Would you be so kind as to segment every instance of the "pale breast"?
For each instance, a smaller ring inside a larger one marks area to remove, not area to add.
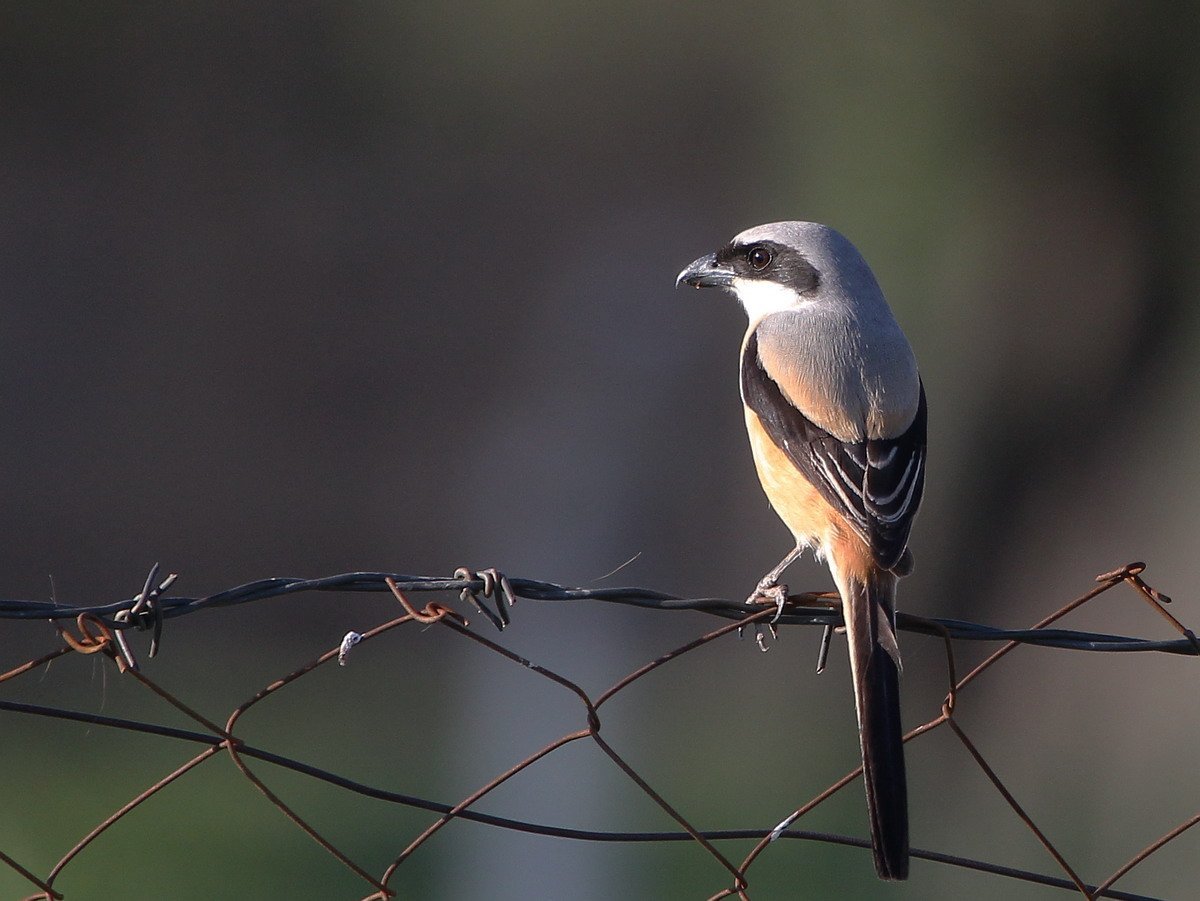
[[[869,343],[851,310],[836,306],[828,308],[799,309],[775,313],[762,319],[752,331],[757,335],[758,354],[765,372],[777,383],[782,393],[811,422],[845,443],[892,437],[902,434],[912,422],[919,404],[920,381],[914,356],[901,330],[889,316],[885,322],[873,322]]]

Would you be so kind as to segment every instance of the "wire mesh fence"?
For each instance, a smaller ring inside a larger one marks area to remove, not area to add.
[[[869,848],[867,839],[797,828],[806,816],[861,775],[860,767],[848,772],[774,826],[755,830],[700,830],[680,812],[688,803],[658,791],[621,753],[622,736],[601,735],[602,709],[617,695],[631,691],[648,674],[733,631],[804,625],[824,627],[826,636],[842,622],[835,594],[817,592],[792,595],[782,611],[714,598],[689,599],[640,588],[567,588],[539,580],[510,578],[495,570],[458,570],[449,579],[362,571],[317,579],[266,578],[198,599],[171,595],[175,574],[163,576],[156,564],[134,598],[83,606],[48,601],[0,600],[0,619],[53,622],[59,639],[49,650],[0,674],[0,683],[30,677],[64,654],[98,655],[122,675],[185,715],[193,728],[0,699],[0,710],[9,714],[8,733],[21,729],[22,717],[42,717],[192,744],[196,753],[178,767],[149,779],[144,788],[89,829],[43,874],[0,847],[0,861],[29,884],[29,899],[63,899],[56,883],[98,837],[115,829],[153,830],[153,824],[127,815],[151,798],[212,760],[224,760],[292,824],[363,882],[364,901],[393,897],[403,891],[405,866],[436,834],[460,819],[503,830],[581,841],[617,843],[689,843],[725,870],[724,884],[714,885],[710,899],[752,897],[755,863],[785,839]],[[349,662],[359,645],[413,626],[442,629],[548,681],[579,704],[579,725],[485,782],[455,804],[406,794],[356,780],[243,739],[243,720],[260,705],[285,692],[303,692],[306,678],[320,668]],[[899,629],[936,637],[944,644],[946,691],[939,709],[905,736],[908,743],[937,730],[951,733],[1015,816],[1046,850],[1048,873],[914,847],[913,858],[991,874],[994,878],[1061,888],[1091,898],[1144,899],[1149,897],[1115,888],[1117,881],[1200,821],[1200,812],[1171,827],[1095,883],[1087,882],[991,767],[956,715],[967,705],[963,692],[1022,644],[1094,652],[1134,652],[1200,656],[1200,640],[1166,609],[1171,600],[1143,580],[1144,563],[1133,563],[1099,576],[1091,589],[1027,629],[1000,629],[968,622],[898,615]],[[364,632],[350,632],[336,646],[257,691],[225,716],[223,723],[144,675],[129,637],[138,631],[149,633],[149,654],[160,652],[167,620],[205,610],[217,610],[303,592],[390,592],[400,613]],[[588,693],[567,675],[526,659],[475,627],[443,600],[455,596],[502,632],[517,598],[563,604],[590,601],[668,611],[696,611],[729,620],[633,670],[600,693]],[[509,780],[575,742],[592,742],[641,791],[679,825],[675,832],[584,830],[493,815],[477,810],[479,802]],[[288,804],[275,776],[283,769],[347,792],[431,813],[429,823],[396,852],[390,864],[377,873],[358,860],[355,849],[336,842]],[[1051,628],[1064,616],[1118,586],[1129,588],[1182,637],[1165,641]],[[965,675],[956,666],[956,642],[989,641],[1000,646]],[[740,857],[722,850],[731,840],[753,841],[752,850]],[[418,607],[409,596],[433,592],[444,596]]]

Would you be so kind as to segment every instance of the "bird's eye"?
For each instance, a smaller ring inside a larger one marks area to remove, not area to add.
[[[760,245],[750,249],[747,255],[747,259],[751,267],[756,271],[762,271],[772,262],[772,253],[767,247]]]

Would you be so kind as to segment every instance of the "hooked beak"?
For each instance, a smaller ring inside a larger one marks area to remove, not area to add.
[[[679,273],[676,282],[676,287],[683,284],[698,288],[709,287],[730,287],[734,277],[733,271],[718,264],[716,258],[716,254],[712,253],[696,260]]]

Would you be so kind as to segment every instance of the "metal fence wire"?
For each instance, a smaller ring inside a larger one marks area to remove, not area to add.
[[[581,589],[463,568],[447,579],[360,571],[318,579],[268,578],[197,599],[170,595],[175,574],[163,575],[156,564],[134,598],[80,607],[51,601],[0,600],[0,619],[53,621],[59,639],[51,650],[0,675],[0,683],[32,675],[60,656],[100,654],[122,675],[172,705],[195,725],[191,729],[0,699],[0,709],[11,715],[7,730],[19,729],[23,717],[42,717],[172,739],[194,746],[195,756],[151,783],[92,827],[43,875],[0,848],[0,861],[29,882],[29,899],[63,899],[55,883],[89,845],[108,830],[145,828],[150,824],[125,817],[150,798],[211,760],[225,760],[299,829],[363,881],[364,901],[391,898],[401,889],[403,866],[439,831],[460,819],[499,829],[592,842],[689,842],[727,871],[725,885],[714,885],[711,899],[752,897],[755,864],[778,840],[793,839],[869,848],[864,838],[796,829],[802,818],[860,776],[861,768],[846,773],[771,829],[702,831],[630,765],[600,728],[603,706],[643,677],[732,631],[806,625],[831,630],[841,624],[840,607],[831,593],[792,594],[777,622],[775,606],[755,607],[720,599],[688,599],[640,588]],[[412,625],[439,628],[549,680],[578,701],[581,725],[510,767],[453,805],[358,782],[239,737],[239,723],[251,710],[281,692],[293,692],[317,668],[345,662],[355,646]],[[1000,779],[963,728],[956,714],[971,698],[963,691],[1021,644],[1098,652],[1145,652],[1200,656],[1198,638],[1166,609],[1171,600],[1143,581],[1143,563],[1132,563],[1097,577],[1095,586],[1028,629],[1005,630],[972,623],[898,614],[899,629],[940,638],[945,647],[946,693],[936,714],[906,734],[907,743],[938,729],[952,733],[1018,819],[1038,840],[1054,865],[1051,875],[914,847],[912,857],[992,874],[995,878],[1061,888],[1089,898],[1143,899],[1147,897],[1113,888],[1129,872],[1200,821],[1200,811],[1162,834],[1096,884],[1087,883]],[[365,592],[391,592],[401,613],[363,633],[350,632],[338,645],[254,693],[219,723],[144,675],[126,636],[133,630],[150,632],[150,655],[158,653],[167,620],[301,592]],[[510,622],[510,609],[518,598],[557,603],[600,602],[669,611],[698,611],[729,621],[642,665],[599,694],[589,694],[567,676],[526,659],[469,625],[463,615],[437,599],[419,607],[409,596],[431,592],[467,603],[500,631]],[[486,814],[475,809],[479,801],[507,781],[570,743],[593,742],[625,775],[679,825],[674,832],[588,831]],[[382,872],[371,872],[355,860],[355,850],[335,844],[298,813],[271,784],[271,774],[282,768],[352,793],[429,812],[433,817]],[[1180,634],[1179,640],[1161,641],[1050,628],[1061,617],[1120,585],[1131,589]],[[954,647],[960,641],[994,641],[1000,647],[963,676],[957,671]],[[721,849],[734,839],[756,843],[741,860]]]

